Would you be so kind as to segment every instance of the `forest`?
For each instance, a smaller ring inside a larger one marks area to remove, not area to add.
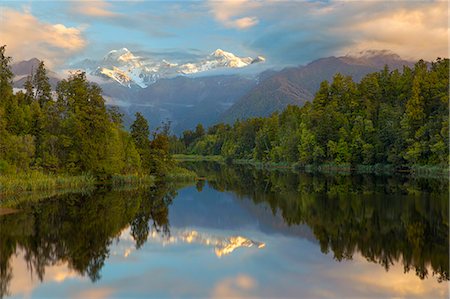
[[[312,102],[302,107],[290,106],[280,113],[275,113],[266,118],[260,117],[237,121],[232,124],[220,123],[206,129],[200,123],[194,131],[185,131],[180,138],[171,137],[171,152],[179,154],[212,155],[220,155],[229,160],[239,159],[264,162],[289,163],[302,167],[314,165],[330,165],[354,167],[359,166],[390,165],[396,168],[409,168],[413,166],[432,166],[446,168],[448,164],[449,124],[449,109],[448,105],[449,93],[449,59],[438,59],[430,63],[420,60],[412,68],[405,66],[402,71],[396,70],[390,71],[387,66],[381,71],[366,75],[359,83],[354,82],[351,77],[336,74],[331,83],[323,81]]]
[[[150,133],[148,122],[140,113],[136,113],[134,121],[129,132],[125,130],[122,120],[123,116],[117,107],[106,107],[101,88],[89,82],[83,72],[72,73],[68,78],[59,82],[55,92],[51,88],[44,63],[42,61],[36,70],[28,76],[23,91],[13,92],[12,80],[13,76],[10,66],[11,60],[5,53],[5,45],[0,50],[0,174],[15,175],[22,173],[37,172],[45,174],[61,173],[71,175],[90,174],[98,180],[107,180],[113,175],[153,176],[164,177],[174,165],[169,152],[168,123]]]

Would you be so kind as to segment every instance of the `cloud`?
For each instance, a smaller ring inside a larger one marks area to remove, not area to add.
[[[73,8],[74,12],[84,15],[92,17],[110,17],[116,16],[120,15],[110,10],[111,4],[106,2],[107,1],[100,0],[96,0],[94,1],[83,1],[75,2],[74,6]]]
[[[36,274],[29,271],[35,271],[30,269],[30,265],[26,260],[26,250],[19,248],[14,256],[13,254],[10,261],[13,274],[13,278],[9,287],[12,296],[27,298],[31,298],[33,293],[41,283],[57,283],[62,283],[66,280],[71,279],[86,280],[69,267],[67,262],[59,262],[53,265],[49,265],[45,266],[45,274],[42,282],[38,278]]]
[[[255,297],[252,294],[257,286],[256,280],[250,276],[242,274],[240,274],[235,277],[231,277],[225,278],[217,282],[212,292],[211,298],[233,298],[237,299],[240,298],[246,298]]]
[[[83,36],[81,28],[71,27],[67,27],[62,24],[52,24],[41,21],[32,15],[29,11],[21,12],[7,8],[2,8],[3,12],[1,22],[2,28],[0,34],[0,44],[7,44],[7,54],[13,57],[15,61],[18,61],[35,57],[45,61],[49,67],[54,67],[63,62],[69,57],[83,49],[87,43]]]
[[[83,290],[74,296],[73,298],[78,299],[83,299],[87,298],[92,299],[100,299],[109,298],[114,294],[116,290],[110,287],[95,287],[97,288],[92,288],[84,290]]]
[[[341,50],[345,51],[349,50],[382,49],[388,49],[393,51],[403,57],[417,59],[421,58],[433,60],[437,57],[448,57],[448,29],[447,20],[448,16],[447,5],[445,2],[437,2],[410,8],[398,7],[389,11],[385,11],[369,19],[357,21],[353,26],[337,29],[335,32],[341,35],[348,34],[354,37],[354,42]]]
[[[256,25],[259,21],[256,16],[250,16],[246,14],[251,12],[251,10],[261,5],[260,3],[255,1],[249,0],[230,0],[228,1],[209,1],[210,12],[214,15],[215,19],[221,23],[226,27],[231,28],[242,29],[246,29]]]
[[[253,17],[244,17],[235,20],[234,23],[238,28],[243,29],[251,27],[257,24],[258,22],[257,18]]]
[[[405,58],[434,60],[437,56],[448,57],[448,12],[447,3],[443,1],[394,1],[390,2],[380,1],[319,1],[315,2],[291,1],[270,1],[254,3],[249,1],[243,1],[244,5],[238,9],[234,6],[227,10],[217,4],[216,19],[226,22],[236,16],[250,15],[264,26],[262,31],[252,31],[252,36],[246,40],[246,46],[256,52],[263,53],[268,56],[268,60],[280,63],[291,63],[296,64],[305,63],[324,56],[341,55],[351,52],[373,49],[378,50],[389,49]]]

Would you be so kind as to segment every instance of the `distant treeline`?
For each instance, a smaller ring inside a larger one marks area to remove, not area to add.
[[[427,165],[448,166],[449,122],[449,59],[439,59],[429,64],[420,59],[413,68],[405,66],[402,71],[390,71],[387,66],[382,71],[366,75],[359,83],[355,83],[351,77],[336,74],[331,83],[323,81],[312,102],[302,107],[288,106],[282,113],[275,113],[265,118],[260,117],[236,121],[232,126],[221,123],[205,129],[199,124],[195,131],[185,131],[179,139],[171,137],[171,152],[176,153],[185,153],[203,155],[220,155],[230,159],[249,159],[265,162],[286,162],[300,165],[325,164],[329,163],[341,165],[364,165],[387,164],[398,166]]]
[[[87,81],[85,73],[81,72],[74,73],[67,79],[60,81],[54,93],[51,89],[44,64],[40,63],[35,72],[29,75],[24,86],[24,92],[13,93],[12,79],[13,75],[10,66],[11,57],[5,56],[5,45],[0,50],[0,173],[11,174],[36,170],[48,173],[67,173],[72,174],[89,173],[102,178],[107,178],[114,174],[153,174],[159,176],[164,175],[172,165],[169,152],[168,125],[150,134],[148,123],[142,115],[138,113],[129,133],[123,129],[121,114],[116,107],[106,108],[100,87]]]

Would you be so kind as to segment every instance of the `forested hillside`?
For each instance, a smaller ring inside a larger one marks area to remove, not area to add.
[[[402,71],[385,69],[365,76],[359,83],[355,83],[351,77],[336,74],[331,83],[323,81],[311,104],[306,102],[305,107],[289,106],[281,113],[275,113],[268,117],[236,121],[233,125],[219,124],[211,127],[204,133],[200,130],[184,132],[180,140],[172,140],[172,151],[204,155],[221,155],[230,159],[252,159],[258,161],[284,162],[297,163],[301,165],[331,163],[338,164],[363,165],[389,164],[398,166],[417,165],[448,165],[448,139],[449,59],[438,59],[430,64],[420,60],[412,68],[405,66]]]
[[[396,54],[389,51],[364,51],[355,56],[349,55],[337,57],[334,56],[315,60],[305,66],[291,67],[286,68],[278,72],[273,73],[265,79],[261,79],[259,84],[242,97],[221,116],[221,121],[231,124],[238,119],[244,119],[252,117],[268,117],[274,112],[280,112],[285,109],[288,105],[294,105],[303,106],[305,102],[312,100],[320,87],[321,82],[325,80],[331,81],[336,73],[349,76],[356,82],[360,82],[365,75],[382,70],[386,64],[392,70],[398,69],[400,70],[405,66],[413,67],[414,62],[405,60]]]
[[[52,92],[44,63],[40,62],[34,73],[29,75],[25,84],[25,92],[13,93],[12,83],[11,58],[5,55],[5,45],[0,50],[0,174],[24,173],[32,170],[47,173],[59,173],[74,174],[89,173],[102,178],[117,174],[153,174],[159,176],[165,175],[172,164],[168,150],[168,127],[150,133],[147,121],[138,113],[129,133],[125,131],[122,125],[122,115],[114,108],[107,108],[99,87],[87,80],[84,72],[73,73],[69,78],[59,82],[55,92]]]

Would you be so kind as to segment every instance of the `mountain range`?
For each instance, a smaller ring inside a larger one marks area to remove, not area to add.
[[[98,61],[86,59],[71,66],[74,69],[81,69],[92,75],[111,79],[122,85],[130,88],[134,86],[145,88],[161,79],[168,78],[173,78],[180,75],[187,75],[201,73],[222,68],[242,68],[257,63],[264,62],[265,58],[261,56],[255,58],[247,57],[239,57],[229,52],[219,49],[206,56],[195,61],[171,62],[165,59],[160,60],[147,56],[140,56],[133,53],[125,47],[121,49],[110,51],[103,59]]]
[[[338,73],[352,77],[355,81],[359,82],[366,74],[382,70],[386,64],[391,69],[401,69],[405,66],[411,66],[415,63],[405,60],[396,54],[389,51],[374,51],[372,50],[339,57],[329,57],[316,60],[304,66],[292,67],[286,68],[278,72],[274,73],[252,89],[246,95],[241,98],[221,116],[221,121],[230,123],[239,118],[242,119],[258,116],[267,116],[276,111],[280,111],[288,105],[297,105],[301,106],[307,101],[312,100],[319,87],[321,82],[325,80],[332,81],[333,76]]]
[[[264,57],[241,57],[219,49],[208,55],[190,62],[170,62],[132,53],[126,48],[110,51],[99,61],[86,59],[71,66],[71,68],[86,71],[89,79],[99,84],[102,88],[108,105],[118,105],[125,114],[126,126],[130,122],[135,112],[141,112],[149,121],[152,127],[156,127],[163,121],[171,121],[173,132],[178,134],[187,129],[193,129],[198,122],[208,126],[221,121],[230,123],[237,119],[243,119],[256,116],[266,116],[276,111],[280,111],[288,105],[302,105],[313,98],[323,80],[331,81],[336,73],[352,76],[355,81],[359,81],[366,74],[380,70],[386,65],[391,69],[401,69],[404,65],[412,66],[413,62],[404,59],[389,51],[367,51],[343,56],[321,58],[303,66],[289,67],[279,70],[270,69],[264,70]],[[39,62],[38,58],[12,64],[12,70],[15,75],[14,87],[21,88],[26,78]],[[53,87],[63,76],[49,70],[50,81]]]

